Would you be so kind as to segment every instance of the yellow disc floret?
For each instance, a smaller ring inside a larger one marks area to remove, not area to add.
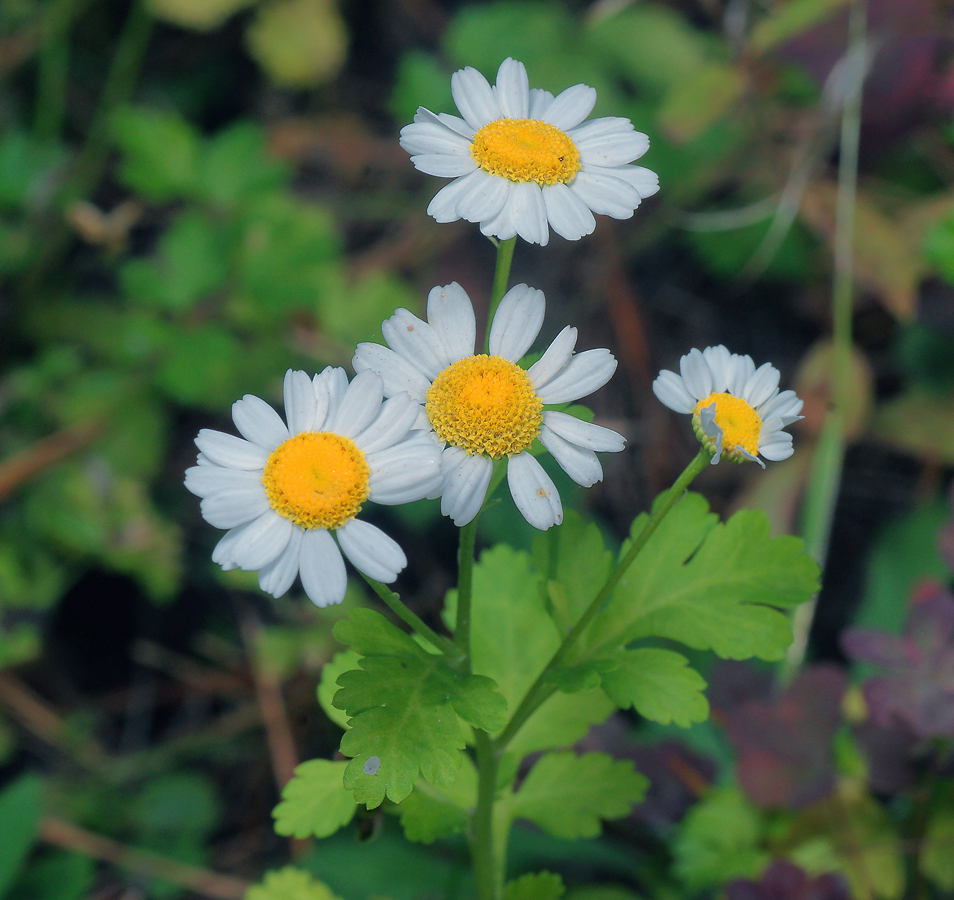
[[[727,393],[712,393],[707,397],[699,401],[694,409],[693,422],[697,434],[708,445],[710,439],[701,432],[701,427],[697,424],[700,411],[716,403],[715,422],[723,431],[723,457],[740,462],[746,458],[734,451],[741,448],[754,457],[758,455],[758,442],[762,426],[762,419],[751,405],[743,399]]]
[[[443,370],[434,380],[426,395],[426,410],[435,432],[440,439],[473,455],[485,455],[494,459],[519,453],[527,449],[539,432],[542,422],[543,403],[537,395],[525,370],[501,357],[481,354],[462,359]]]
[[[363,453],[351,439],[331,432],[302,432],[283,442],[270,455],[265,465],[262,481],[270,504],[276,512],[304,529],[337,529],[355,517],[369,494],[370,469]]]
[[[580,155],[572,139],[563,131],[548,123],[532,119],[514,119],[504,118],[490,122],[476,132],[471,147],[471,154],[480,167],[490,173],[516,182],[533,181],[542,186],[570,182],[581,168]]]

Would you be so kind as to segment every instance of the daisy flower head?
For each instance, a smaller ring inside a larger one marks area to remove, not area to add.
[[[476,321],[471,299],[458,283],[432,288],[427,301],[427,322],[401,308],[381,326],[387,347],[371,343],[359,343],[353,363],[355,371],[374,371],[383,378],[385,396],[405,391],[424,405],[428,423],[442,443],[441,468],[444,476],[441,511],[461,527],[475,518],[486,496],[495,460],[506,458],[508,484],[516,506],[531,525],[543,531],[564,519],[560,494],[538,461],[527,451],[537,438],[573,480],[586,488],[602,479],[602,469],[595,451],[620,451],[625,439],[614,431],[544,407],[580,399],[606,384],[618,363],[606,348],[574,353],[578,329],[566,326],[538,361],[525,370],[517,364],[530,348],[542,327],[545,311],[544,293],[520,283],[502,298],[489,331],[489,354],[475,353]]]
[[[596,90],[580,83],[555,96],[545,90],[530,89],[525,65],[509,58],[500,65],[494,87],[473,67],[462,68],[451,77],[452,96],[462,117],[419,108],[412,124],[402,128],[400,141],[416,168],[427,174],[455,179],[436,194],[426,211],[440,223],[462,219],[479,224],[483,234],[504,240],[518,235],[530,243],[548,244],[549,228],[569,240],[577,240],[595,230],[594,212],[620,219],[630,218],[641,200],[658,192],[658,176],[646,168],[629,165],[647,151],[650,141],[625,118],[609,117],[584,121],[595,106]]]
[[[382,379],[368,371],[349,381],[343,369],[329,367],[312,378],[302,371],[288,370],[284,380],[284,401],[287,424],[267,402],[250,394],[233,404],[232,417],[241,437],[203,428],[195,440],[200,451],[196,465],[186,471],[185,486],[201,498],[201,514],[213,526],[229,530],[213,550],[212,558],[226,570],[238,568],[259,573],[260,588],[276,597],[283,596],[299,575],[306,594],[319,607],[342,602],[348,584],[342,552],[359,571],[378,581],[392,583],[408,561],[399,545],[377,527],[356,517],[367,499],[387,506],[413,501],[434,493],[441,486],[440,448],[432,434],[414,428],[420,405],[405,393],[397,393],[384,403]]]
[[[692,414],[693,430],[712,455],[711,464],[716,465],[721,457],[736,462],[755,461],[765,468],[760,456],[772,461],[781,461],[793,455],[793,437],[782,429],[801,418],[803,403],[791,389],[779,393],[780,372],[768,362],[757,368],[750,356],[733,354],[721,345],[702,350],[694,349],[680,359],[680,374],[663,369],[653,384],[653,392],[663,404],[677,412]]]

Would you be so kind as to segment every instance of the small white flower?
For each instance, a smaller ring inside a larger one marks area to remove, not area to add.
[[[506,240],[517,234],[530,243],[548,244],[549,227],[568,240],[576,240],[595,230],[594,212],[620,219],[630,218],[641,200],[658,192],[658,176],[646,168],[628,165],[647,151],[650,141],[625,118],[609,117],[583,122],[595,106],[596,90],[580,83],[555,96],[541,89],[530,89],[525,65],[509,58],[501,64],[493,88],[475,68],[467,67],[452,75],[452,96],[463,118],[444,113],[437,115],[419,107],[413,124],[403,127],[400,141],[416,168],[428,174],[456,179],[436,194],[426,210],[439,222],[466,220],[480,224],[482,233]]]
[[[736,462],[755,461],[765,468],[758,454],[772,461],[781,461],[793,455],[793,437],[782,429],[800,419],[803,403],[792,390],[779,392],[780,372],[768,362],[756,369],[751,357],[731,354],[723,345],[694,350],[680,359],[680,374],[663,369],[653,384],[653,391],[660,401],[676,412],[693,414],[693,427],[698,437],[713,455],[710,463],[714,465],[723,457]]]
[[[288,370],[283,383],[287,426],[267,402],[248,394],[232,406],[232,419],[243,438],[203,428],[195,441],[200,451],[197,465],[186,471],[185,486],[201,498],[202,516],[215,527],[229,529],[213,551],[212,559],[226,569],[258,570],[260,588],[276,597],[284,595],[299,574],[306,593],[319,608],[343,601],[347,582],[342,551],[359,571],[378,581],[392,583],[408,561],[399,545],[374,525],[355,518],[366,500],[394,506],[433,494],[441,485],[440,448],[432,434],[414,428],[420,405],[405,393],[383,402],[382,379],[367,371],[349,382],[343,369],[329,367],[312,379],[305,372]]]
[[[384,381],[385,396],[405,391],[425,406],[427,417],[438,438],[445,443],[440,466],[444,475],[441,511],[461,527],[475,518],[486,496],[495,460],[506,457],[509,488],[517,507],[531,525],[543,531],[563,520],[562,504],[555,485],[528,449],[536,437],[574,481],[586,488],[602,479],[603,472],[595,451],[622,451],[625,439],[614,431],[543,406],[577,400],[605,385],[618,365],[608,350],[600,349],[573,354],[578,330],[567,325],[538,361],[527,370],[516,365],[537,338],[545,315],[544,293],[520,283],[502,298],[490,329],[489,355],[475,354],[476,324],[472,302],[458,283],[433,288],[428,297],[426,322],[401,308],[381,326],[389,348],[374,343],[359,343],[353,363],[356,371],[374,370]]]

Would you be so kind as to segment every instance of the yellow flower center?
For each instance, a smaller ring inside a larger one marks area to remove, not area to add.
[[[370,469],[361,450],[350,438],[329,432],[302,432],[283,442],[270,455],[265,465],[262,481],[270,504],[276,512],[304,529],[337,529],[355,517],[369,494]]]
[[[543,402],[537,395],[526,371],[502,357],[480,354],[459,360],[446,368],[436,377],[426,394],[426,410],[435,432],[440,439],[473,455],[485,455],[494,459],[519,453],[528,448],[539,432],[542,422]]]
[[[579,152],[571,138],[553,125],[533,119],[514,119],[504,118],[488,123],[475,133],[470,153],[481,168],[492,174],[504,177],[515,182],[533,181],[542,186],[572,181],[581,166]]]
[[[715,422],[723,430],[723,452],[731,458],[733,452],[737,447],[741,447],[753,456],[758,454],[758,441],[762,426],[762,420],[753,407],[743,399],[727,393],[711,393],[708,397],[698,402],[694,411],[694,416],[698,416],[701,410],[716,402]]]

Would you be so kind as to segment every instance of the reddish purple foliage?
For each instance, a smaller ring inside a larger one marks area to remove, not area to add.
[[[792,863],[782,860],[776,860],[765,872],[760,881],[737,880],[729,883],[726,887],[727,900],[850,900],[851,894],[845,879],[837,874],[825,874],[811,879],[806,872]]]
[[[897,720],[908,726],[918,738],[954,736],[954,595],[935,582],[926,582],[916,589],[912,598],[903,637],[870,628],[854,628],[843,634],[842,645],[847,655],[856,661],[874,664],[884,671],[884,675],[868,679],[862,687],[872,720],[888,729]]]
[[[825,797],[835,784],[835,771],[831,750],[832,739],[841,719],[841,699],[847,684],[846,673],[833,665],[817,665],[804,670],[786,691],[768,700],[748,700],[726,715],[729,737],[739,754],[737,775],[740,786],[755,803],[766,806],[804,807]]]

